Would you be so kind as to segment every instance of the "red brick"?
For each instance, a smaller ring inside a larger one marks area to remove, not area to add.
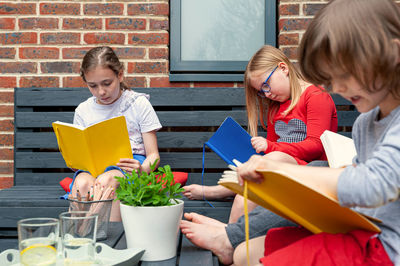
[[[0,77],[0,88],[12,88],[16,87],[16,77]],[[0,94],[1,96],[1,92]]]
[[[120,59],[144,59],[145,55],[145,48],[128,47],[124,47],[122,48],[113,48],[113,49],[119,58]]]
[[[14,178],[12,177],[0,177],[0,189],[10,188],[13,187],[14,183]]]
[[[76,3],[64,3],[58,2],[60,3],[41,3],[40,6],[40,14],[43,15],[80,15],[80,4]]]
[[[75,76],[71,77],[63,77],[62,83],[63,81],[62,87],[87,87],[86,83],[83,80],[80,76]]]
[[[102,19],[100,18],[95,19],[85,18],[80,19],[76,18],[64,18],[63,23],[63,29],[69,30],[70,29],[77,29],[88,30],[101,29],[102,27]]]
[[[2,73],[36,73],[37,71],[36,63],[32,62],[0,62],[0,68]]]
[[[125,38],[124,34],[120,33],[88,33],[84,35],[84,41],[88,44],[124,44],[125,40]]]
[[[111,3],[107,4],[85,4],[83,8],[83,11],[85,15],[123,15],[124,5],[119,3]]]
[[[149,59],[168,59],[168,48],[149,48]]]
[[[56,18],[33,17],[32,17],[28,18],[20,18],[18,21],[19,28],[22,30],[31,29],[58,29],[58,19]]]
[[[138,45],[147,44],[163,44],[167,45],[169,42],[169,37],[168,33],[132,33],[128,34],[128,43],[131,44],[140,44]]]
[[[165,15],[165,16],[169,15],[169,5],[166,3],[160,3],[154,4],[151,3],[147,4],[128,4],[128,15],[133,16],[142,15],[146,14],[147,15]]]
[[[15,18],[0,18],[0,30],[13,30],[15,27]]]
[[[37,33],[31,32],[14,32],[12,33],[0,33],[0,44],[6,45],[25,44],[36,44],[37,42]]]
[[[64,62],[46,62],[40,63],[42,73],[79,73],[80,69],[80,63],[78,62],[68,62],[62,61]]]
[[[279,45],[298,45],[299,43],[299,34],[297,33],[292,33],[288,34],[284,33],[279,35]]]
[[[129,63],[128,61],[128,73],[168,73],[167,64],[166,62],[137,62]]]
[[[145,30],[146,28],[146,19],[142,19],[124,18],[107,18],[105,24],[106,22],[106,29],[109,30]]]
[[[14,94],[13,92],[1,91],[0,94],[0,103],[13,103],[14,101]]]
[[[26,47],[24,48],[20,48],[19,51],[19,57],[22,59],[55,59],[59,58],[59,48],[39,47]]]
[[[169,23],[168,19],[150,19],[150,30],[169,30]]]
[[[86,46],[85,47],[75,48],[64,48],[62,51],[62,55],[63,59],[83,59],[84,56],[87,52],[88,51],[94,47],[90,47]]]
[[[282,31],[288,31],[301,30],[305,30],[311,21],[313,19],[302,19],[298,18],[300,19],[283,19],[279,20],[279,30]]]
[[[233,87],[235,83],[227,82],[195,82],[194,85],[194,87]]]
[[[0,148],[0,156],[1,160],[13,160],[13,148]],[[13,138],[14,140],[13,134],[4,135],[6,134],[2,135],[5,136],[11,136],[9,137],[11,141],[10,144],[5,144],[8,146],[13,146]]]
[[[190,83],[186,82],[172,82],[172,84],[169,80],[169,77],[151,77],[150,80],[150,87],[190,87]]]
[[[144,77],[125,77],[124,82],[126,83],[128,87],[132,88],[139,87],[146,87],[146,78]]]
[[[1,2],[0,5],[0,15],[7,15],[12,14],[21,15],[36,14],[36,4],[34,3],[18,3]]]
[[[311,16],[317,15],[315,14],[327,4],[304,4],[303,7],[303,11],[304,15]]]
[[[0,147],[9,146],[13,146],[14,140],[14,135],[12,134],[0,134]],[[8,158],[8,159],[12,159],[12,156],[11,156],[9,157]],[[3,158],[5,157],[0,157]]]
[[[0,163],[0,174],[5,174],[9,175],[13,174],[13,163],[11,162],[4,162]],[[4,178],[6,177],[1,177]]]
[[[280,49],[283,51],[282,52],[291,60],[297,60],[298,58],[298,48],[296,47],[284,47]]]
[[[6,48],[0,47],[0,59],[15,59],[16,52],[15,48]]]
[[[58,77],[50,76],[52,77],[42,76],[36,76],[32,77],[21,77],[20,80],[20,87],[59,87],[59,79]]]
[[[14,126],[13,119],[6,119],[4,120],[0,120],[0,131],[4,131],[13,132],[14,130]]]
[[[2,105],[4,106],[0,106],[0,117],[13,117],[14,115],[14,106],[10,105]],[[14,103],[12,102],[14,101],[10,102],[10,103]]]
[[[279,7],[279,15],[299,15],[299,4],[281,4]]]
[[[56,44],[80,44],[80,33],[73,33],[61,32],[57,33],[55,32],[53,33],[42,33],[40,36],[40,43],[43,44],[51,44],[49,45]]]

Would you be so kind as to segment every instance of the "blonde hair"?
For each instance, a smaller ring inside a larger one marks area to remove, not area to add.
[[[279,63],[283,62],[287,65],[289,73],[290,91],[291,104],[289,106],[282,114],[287,115],[295,106],[298,102],[302,92],[300,80],[304,80],[303,76],[289,60],[282,51],[274,47],[267,45],[265,45],[255,53],[248,63],[246,69],[244,76],[244,83],[246,99],[246,105],[249,131],[252,136],[258,136],[258,119],[265,130],[265,118],[269,112],[268,120],[272,119],[273,115],[277,112],[280,103],[269,99],[258,96],[256,88],[252,87],[250,80],[252,73],[259,72],[268,72],[273,70]]]
[[[400,41],[400,9],[392,0],[333,0],[318,13],[308,27],[303,37],[299,48],[300,62],[300,68],[308,80],[317,84],[324,84],[330,90],[331,76],[328,69],[335,69],[351,75],[370,93],[387,88],[394,97],[400,98],[400,63],[394,59],[400,57],[398,44],[394,40]]]
[[[86,83],[85,73],[99,66],[103,67],[108,68],[114,72],[118,77],[121,72],[123,72],[124,68],[123,64],[119,60],[119,59],[111,47],[105,46],[102,46],[93,48],[86,53],[82,61],[80,72],[82,78]],[[130,90],[130,88],[122,81],[120,85],[121,90]]]

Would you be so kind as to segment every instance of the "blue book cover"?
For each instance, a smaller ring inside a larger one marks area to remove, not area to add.
[[[218,129],[213,135],[205,144],[218,155],[228,164],[235,165],[232,160],[235,159],[243,163],[247,161],[252,155],[257,154],[255,150],[251,144],[251,136],[231,117],[227,117]]]

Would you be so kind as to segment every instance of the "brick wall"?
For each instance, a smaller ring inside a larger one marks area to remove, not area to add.
[[[79,64],[84,53],[92,47],[100,45],[111,45],[125,64],[126,80],[131,87],[202,86],[241,86],[237,83],[170,83],[168,77],[169,11],[169,0],[71,0],[67,1],[53,0],[44,1],[36,0],[0,0],[0,188],[11,187],[13,182],[13,87],[77,87],[84,86],[78,74]],[[325,0],[279,0],[279,14],[278,27],[279,31],[278,42],[280,47],[290,59],[296,60],[296,49],[302,34],[315,13],[319,9],[328,1]]]

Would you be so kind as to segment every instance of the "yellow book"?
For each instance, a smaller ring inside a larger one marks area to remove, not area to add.
[[[292,221],[304,227],[314,233],[326,232],[331,233],[346,233],[355,229],[362,229],[375,232],[380,232],[379,228],[364,216],[348,208],[340,206],[337,201],[297,181],[292,177],[282,172],[263,170],[256,170],[264,176],[264,181],[259,184],[248,181],[248,199],[284,218]],[[218,183],[219,184],[243,196],[243,187],[239,185],[235,171],[225,171]]]
[[[111,165],[115,165],[122,158],[133,158],[126,122],[125,116],[119,116],[92,125],[86,128],[78,125],[57,121],[52,123],[53,129],[56,135],[59,149],[68,167],[76,169],[87,170],[95,177],[104,172],[105,168]]]

